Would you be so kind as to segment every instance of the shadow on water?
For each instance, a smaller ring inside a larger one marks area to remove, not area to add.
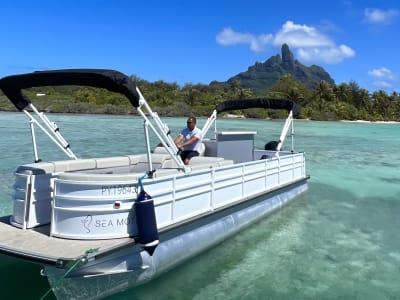
[[[40,299],[47,291],[50,287],[48,283],[47,278],[40,275],[41,267],[35,264],[22,261],[18,259],[10,257],[0,254],[0,269],[5,271],[0,272],[1,292],[1,299]],[[55,299],[54,295],[50,294],[44,299],[48,300]]]

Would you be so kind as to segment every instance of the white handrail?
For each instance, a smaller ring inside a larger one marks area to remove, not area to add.
[[[39,160],[37,152],[35,134],[34,130],[32,130],[33,125],[37,125],[42,131],[44,133],[71,159],[77,159],[76,155],[72,151],[69,146],[69,145],[61,135],[57,127],[57,130],[50,122],[47,117],[44,117],[44,114],[39,112],[33,104],[30,104],[30,107],[33,111],[42,121],[47,128],[47,129],[31,114],[25,109],[23,111],[27,116],[30,120],[31,124],[31,128],[32,140],[34,144],[34,149],[35,161]]]
[[[136,109],[139,113],[147,123],[147,126],[151,128],[154,133],[180,169],[182,169],[186,173],[191,171],[191,168],[184,165],[182,159],[178,153],[178,149],[175,144],[169,133],[169,130],[166,124],[162,123],[157,113],[153,112],[152,110],[138,88],[136,88],[138,93],[140,97],[139,102],[139,107]],[[142,105],[146,110],[152,119],[149,119],[142,109]],[[150,121],[153,120],[154,124]],[[149,148],[149,145],[146,146]],[[156,126],[158,129],[157,131]]]
[[[202,129],[202,137],[204,138],[210,127],[211,127],[212,123],[216,121],[217,116],[217,112],[218,111],[214,110],[210,117],[207,120]]]
[[[289,115],[286,120],[280,136],[279,141],[277,148],[277,151],[281,151],[280,150],[283,144],[290,127],[291,124],[293,124],[293,114],[291,110],[289,113]],[[293,150],[293,140],[292,142],[292,152]],[[292,136],[292,141],[293,139],[293,134]]]

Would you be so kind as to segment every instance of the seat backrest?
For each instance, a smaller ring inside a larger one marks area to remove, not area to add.
[[[202,142],[200,146],[199,152],[199,156],[204,156],[204,155],[206,148],[204,143]]]

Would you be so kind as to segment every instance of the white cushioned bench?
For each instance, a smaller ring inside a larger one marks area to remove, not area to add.
[[[105,181],[110,182],[125,182],[125,181],[130,183],[137,180],[145,174],[143,173],[131,173],[119,174],[95,173],[73,172],[64,172],[66,173],[61,173],[56,176],[58,179],[76,181],[86,181],[101,182]]]
[[[146,170],[148,161],[146,153],[139,155],[133,155],[87,159],[67,160],[48,162],[42,162],[23,165],[18,167],[17,172],[29,174],[41,174],[50,173],[69,172],[84,171],[88,173],[92,170],[96,170],[95,174],[103,171],[106,173],[108,169],[117,168],[128,170],[128,167],[132,167],[134,173],[135,166],[138,171]],[[168,154],[151,154],[151,159],[153,164],[153,168],[161,168],[165,162],[171,159]]]
[[[198,156],[194,157],[190,160],[189,165],[192,169],[193,170],[197,170],[207,168],[216,167],[225,165],[229,165],[233,164],[233,160],[225,160],[224,158],[220,157],[211,157],[201,156]],[[163,166],[165,168],[177,168],[175,161],[171,160],[166,162]]]
[[[233,160],[225,160],[224,158],[220,157],[203,157],[197,156],[199,157],[194,157],[190,160],[189,165],[192,169],[192,171],[200,170],[208,168],[223,166],[227,165],[231,165],[234,163]]]

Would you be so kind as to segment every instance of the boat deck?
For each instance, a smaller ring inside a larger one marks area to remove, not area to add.
[[[76,260],[88,250],[93,249],[97,249],[96,254],[97,255],[134,244],[135,242],[133,238],[124,238],[101,240],[77,240],[56,238],[49,236],[50,229],[49,225],[37,227],[32,229],[23,230],[10,224],[10,216],[0,217],[0,235],[1,237],[0,252],[5,254],[23,258],[38,262],[45,262],[51,264],[58,264],[61,262]]]

